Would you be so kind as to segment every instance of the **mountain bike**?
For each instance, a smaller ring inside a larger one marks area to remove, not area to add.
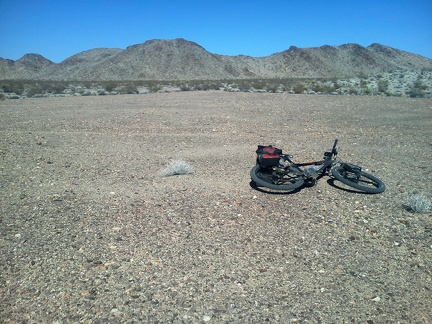
[[[287,154],[282,154],[282,150],[270,145],[266,146],[259,145],[257,151],[256,165],[251,169],[250,174],[251,178],[257,186],[265,187],[276,190],[291,190],[299,188],[303,186],[314,186],[318,178],[324,175],[332,175],[335,179],[352,188],[368,193],[382,193],[385,189],[384,183],[379,179],[373,175],[366,172],[359,166],[343,162],[337,157],[338,151],[337,144],[339,140],[336,139],[331,150],[325,152],[322,160],[302,163],[297,163],[292,160],[293,155]]]

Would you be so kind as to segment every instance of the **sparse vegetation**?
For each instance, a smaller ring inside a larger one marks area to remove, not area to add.
[[[164,170],[162,170],[161,175],[165,177],[170,176],[176,175],[189,174],[193,172],[193,169],[191,165],[186,161],[179,159],[181,160],[174,160],[169,162],[166,166]]]
[[[389,81],[385,79],[381,79],[383,78],[379,79],[377,86],[378,86],[378,92],[380,92],[387,93],[389,85]]]
[[[132,83],[130,83],[124,86],[123,87],[123,91],[122,93],[130,94],[134,94],[137,93],[137,86]]]
[[[106,81],[104,88],[106,89],[104,90],[110,92],[114,91],[114,90],[117,86],[117,85],[115,81],[109,81],[107,83]]]
[[[412,212],[417,213],[430,213],[431,211],[431,202],[427,197],[422,194],[409,194],[406,202],[404,205],[405,209]]]
[[[314,80],[313,80],[310,87],[312,91],[317,92],[322,92],[323,88],[322,84],[318,83]]]
[[[400,96],[417,98],[432,97],[432,71],[393,71],[395,72],[369,76],[353,77],[344,79],[304,78],[274,79],[244,79],[222,80],[174,80],[169,81],[155,80],[115,81],[117,80],[97,81],[55,81],[33,80],[6,80],[0,81],[0,89],[4,94],[5,98],[40,97],[51,96],[94,96],[99,95],[130,94],[181,91],[196,91],[223,90],[233,92],[265,92],[276,93],[281,92],[317,94],[375,95]]]
[[[353,87],[351,87],[348,91],[349,94],[353,95],[357,95],[359,92],[359,90]]]
[[[367,87],[363,89],[363,93],[367,95],[370,95],[372,92],[370,88]]]
[[[295,84],[292,88],[293,92],[297,94],[303,93],[307,90],[307,86],[305,84],[301,83],[299,83]]]
[[[21,95],[24,91],[24,85],[23,81],[19,80],[14,80],[16,81],[2,82],[0,87],[1,87],[4,93],[14,93],[18,95]]]
[[[148,86],[150,87],[148,87],[150,92],[157,92],[163,89],[162,85],[161,85],[157,83],[153,83]]]
[[[189,85],[187,84],[181,84],[180,88],[182,92],[183,91],[190,91],[191,89]]]
[[[419,79],[413,83],[410,88],[408,92],[408,95],[411,97],[424,97],[424,92],[427,88],[424,84],[423,85]]]

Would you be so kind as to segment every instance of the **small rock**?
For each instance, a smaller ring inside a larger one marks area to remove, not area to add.
[[[111,314],[115,315],[119,315],[120,313],[120,312],[117,308],[113,308],[110,312],[111,312]]]
[[[203,317],[203,321],[206,322],[210,321],[211,320],[211,316],[206,315],[204,316]]]

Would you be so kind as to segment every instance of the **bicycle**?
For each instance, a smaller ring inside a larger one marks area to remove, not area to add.
[[[322,160],[310,162],[297,163],[292,160],[293,155],[287,154],[282,154],[282,150],[272,146],[258,146],[256,164],[250,171],[251,178],[256,185],[276,190],[291,190],[306,186],[315,186],[318,177],[331,174],[335,179],[340,181],[346,185],[363,192],[376,194],[384,192],[385,188],[385,184],[378,178],[366,172],[359,166],[343,162],[337,157],[338,151],[337,146],[338,140],[336,139],[331,150],[325,152]],[[311,166],[308,168],[303,168],[307,166]]]

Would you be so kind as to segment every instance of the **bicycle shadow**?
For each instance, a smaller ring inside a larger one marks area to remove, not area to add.
[[[311,185],[305,184],[298,188],[291,190],[276,190],[264,187],[259,187],[252,179],[249,184],[251,188],[257,191],[268,194],[275,195],[289,195],[298,193],[305,189],[314,187],[316,185]],[[339,182],[334,178],[330,177],[326,182],[332,187],[339,190],[350,193],[360,194],[367,195],[371,195],[373,194],[351,188],[345,188],[338,184]],[[321,175],[315,180],[318,181],[325,175]]]
[[[304,186],[291,190],[276,190],[264,187],[259,187],[252,179],[249,184],[251,188],[257,191],[268,194],[275,195],[288,195],[297,193],[304,189]]]
[[[339,182],[334,178],[329,178],[327,181],[327,182],[330,186],[339,190],[344,191],[350,193],[360,194],[367,195],[372,195],[375,193],[370,193],[354,189],[355,188],[349,188],[343,187],[340,185],[337,184],[341,182]]]

